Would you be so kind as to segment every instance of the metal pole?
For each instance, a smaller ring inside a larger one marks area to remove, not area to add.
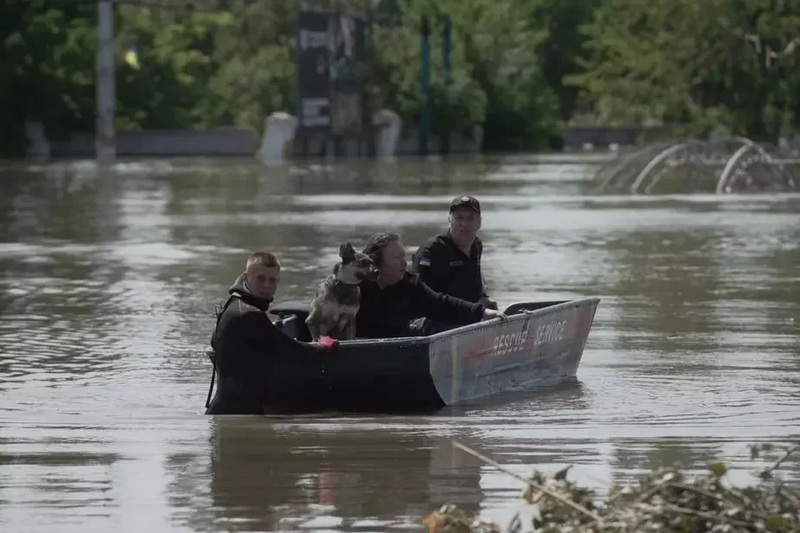
[[[449,154],[450,148],[451,111],[451,103],[449,97],[449,90],[452,79],[451,70],[452,72],[451,59],[451,18],[449,14],[442,17],[443,27],[442,56],[444,80],[445,92],[445,101],[444,103],[446,107],[445,120],[442,130],[441,148],[440,150],[441,154]]]
[[[95,138],[96,158],[98,162],[103,163],[113,162],[116,157],[116,139],[114,127],[115,105],[115,81],[114,48],[113,44],[114,36],[113,0],[98,0],[98,46],[96,62],[96,124]]]
[[[429,107],[430,101],[430,42],[429,37],[430,33],[428,17],[424,15],[422,19],[421,30],[421,59],[420,63],[421,101],[421,112],[419,134],[419,153],[424,156],[428,154],[428,138],[430,123],[430,111]]]

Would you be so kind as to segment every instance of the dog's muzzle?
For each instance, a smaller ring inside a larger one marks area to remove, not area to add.
[[[359,272],[358,275],[361,280],[366,280],[375,281],[378,277],[380,271],[376,268],[371,268],[365,273]]]

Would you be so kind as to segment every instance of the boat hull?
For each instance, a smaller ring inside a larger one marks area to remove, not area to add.
[[[302,367],[285,366],[280,370],[284,375],[280,381],[286,385],[270,392],[266,413],[339,411],[358,412],[432,412],[447,406],[473,404],[505,393],[555,385],[575,378],[600,299],[592,298],[571,301],[551,302],[522,302],[508,307],[508,320],[495,319],[468,325],[429,336],[341,341],[332,356],[318,360],[311,369],[306,361]],[[288,335],[303,341],[310,340],[304,322],[308,308],[296,302],[287,302],[270,310],[280,319],[276,322]]]
[[[492,321],[441,333],[431,337],[429,356],[430,373],[439,396],[446,405],[456,405],[470,403],[502,393],[558,384],[576,377],[597,307],[600,299],[586,299],[560,303],[511,315],[507,321]]]

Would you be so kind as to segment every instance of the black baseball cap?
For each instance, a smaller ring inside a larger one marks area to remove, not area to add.
[[[465,206],[469,207],[476,211],[479,215],[481,213],[481,209],[479,201],[475,198],[471,196],[460,196],[454,198],[451,202],[449,210],[450,214],[456,209],[460,207]]]

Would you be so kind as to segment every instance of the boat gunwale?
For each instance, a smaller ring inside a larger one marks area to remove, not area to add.
[[[367,338],[339,341],[339,347],[373,345],[377,346],[410,345],[429,345],[439,340],[446,339],[474,331],[478,331],[506,323],[511,323],[537,316],[547,315],[574,308],[591,305],[599,305],[600,297],[589,297],[562,301],[564,302],[531,311],[523,309],[518,313],[509,316],[505,319],[497,318],[468,324],[426,336],[409,336],[377,339]],[[510,304],[507,308],[513,305],[538,303],[534,301],[521,301]]]

